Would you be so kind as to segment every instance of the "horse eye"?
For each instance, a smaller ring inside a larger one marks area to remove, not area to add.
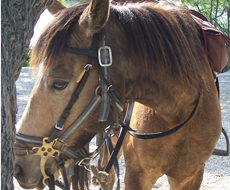
[[[60,82],[54,82],[53,84],[53,88],[57,90],[62,90],[66,88],[68,84],[68,82],[62,82],[64,81]]]

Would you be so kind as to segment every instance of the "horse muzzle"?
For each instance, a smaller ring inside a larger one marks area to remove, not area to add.
[[[17,180],[21,187],[25,189],[34,189],[32,188],[42,189],[45,187],[44,182],[43,184],[44,179],[39,166],[40,161],[40,157],[35,155],[28,155],[26,156],[16,156],[15,159],[15,163],[14,176]],[[45,165],[45,171],[47,175],[51,175],[58,176],[58,169],[56,163],[53,159],[48,159],[46,164]],[[44,181],[48,184],[47,180]]]
[[[38,178],[28,177],[27,173],[24,170],[20,165],[16,163],[15,166],[14,172],[14,176],[17,180],[21,187],[25,189],[31,189],[36,188],[39,184],[40,180]]]

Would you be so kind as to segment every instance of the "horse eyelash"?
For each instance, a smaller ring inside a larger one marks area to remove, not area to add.
[[[63,82],[59,81],[57,81],[53,83],[52,87],[56,90],[63,90],[67,87],[68,83],[69,82],[65,82],[61,81]],[[62,87],[58,88],[60,87],[55,87],[55,84],[58,84]]]

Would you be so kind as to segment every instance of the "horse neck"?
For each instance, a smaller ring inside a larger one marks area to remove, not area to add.
[[[139,102],[155,110],[171,123],[177,124],[181,121],[186,119],[192,110],[196,103],[201,91],[202,79],[197,77],[194,73],[194,77],[196,76],[197,81],[195,80],[184,82],[183,78],[179,79],[181,77],[176,78],[172,77],[168,71],[164,69],[157,72],[151,72],[151,68],[145,68],[145,66],[141,69],[134,64],[133,56],[128,54],[126,49],[122,46],[117,46],[112,47],[113,53],[113,65],[111,69],[111,82],[121,98],[126,102],[135,101]],[[116,40],[116,36],[114,34],[114,42],[120,39]],[[124,44],[126,43],[124,38],[123,40]]]
[[[114,89],[124,89],[124,93],[121,93],[121,98],[127,101],[137,101],[154,109],[172,123],[178,123],[178,121],[183,120],[188,117],[189,113],[191,112],[197,101],[200,93],[203,80],[198,72],[206,64],[205,58],[201,55],[195,59],[193,54],[189,62],[195,64],[190,68],[185,67],[192,64],[186,64],[182,63],[182,68],[178,67],[178,63],[174,65],[169,60],[171,69],[164,66],[163,67],[159,58],[157,63],[151,58],[147,61],[137,61],[136,56],[129,51],[129,43],[124,31],[118,23],[107,23],[107,31],[109,42],[112,42],[111,47],[113,51],[113,68],[111,69],[112,83],[118,88]],[[172,72],[174,66],[178,71],[178,75]],[[199,53],[202,54],[202,48]],[[146,52],[142,53],[146,55]],[[199,67],[201,68],[194,68]]]
[[[126,99],[129,101],[135,101],[139,102],[156,110],[159,114],[163,116],[172,123],[177,123],[187,118],[196,103],[200,93],[200,86],[195,83],[191,89],[191,85],[182,84],[162,72],[159,76],[146,75],[143,79],[136,77],[136,80],[126,80]]]

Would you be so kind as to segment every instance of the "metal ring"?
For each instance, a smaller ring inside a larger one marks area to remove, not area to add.
[[[112,88],[112,85],[110,85],[109,87],[108,85],[107,92],[111,89],[109,88]]]
[[[83,166],[83,162],[86,160],[90,160],[89,161],[92,159],[90,157],[86,157],[84,158],[80,161],[79,161],[78,165],[81,167],[87,166],[85,163]]]
[[[98,94],[98,89],[102,87],[100,86],[98,86],[95,90],[95,96],[99,95]]]
[[[87,71],[92,68],[92,64],[86,64],[84,68],[85,70],[86,68],[86,72]]]
[[[88,171],[91,172],[90,168],[86,168],[88,167],[86,166],[83,167]]]

